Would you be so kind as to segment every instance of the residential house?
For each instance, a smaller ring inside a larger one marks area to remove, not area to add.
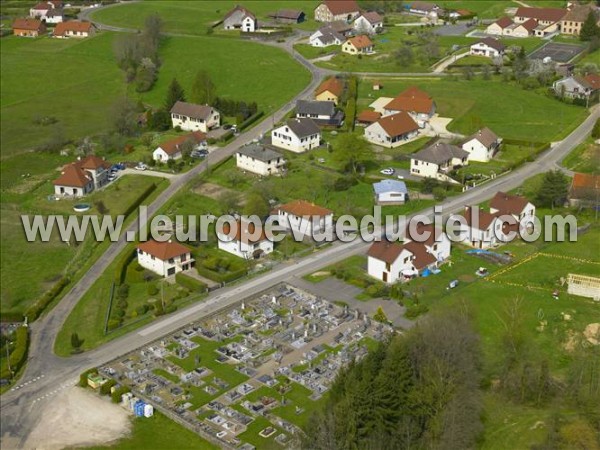
[[[223,26],[225,30],[232,30],[236,29],[245,32],[253,32],[258,29],[258,25],[256,17],[253,13],[239,5],[237,5],[226,14],[223,20]]]
[[[467,165],[469,153],[458,147],[445,143],[438,142],[411,155],[411,162],[410,171],[412,175],[428,178],[434,178],[443,181],[457,183],[448,175],[455,167]]]
[[[54,10],[58,10],[62,13],[62,8],[63,6],[62,1],[43,1],[30,8],[29,12],[29,16],[33,18],[38,18],[42,20],[45,20],[48,14]]]
[[[365,128],[364,135],[369,142],[389,148],[394,148],[403,144],[407,141],[417,136],[419,131],[419,126],[407,112],[403,111],[398,113],[381,117],[375,122]]]
[[[338,33],[346,37],[351,37],[354,33],[354,29],[353,24],[345,21],[336,21],[330,22],[327,26],[331,28]]]
[[[507,217],[511,217],[517,222],[514,224],[507,223],[503,220],[502,228],[505,236],[509,232],[518,232],[520,227],[527,227],[532,225],[536,214],[536,207],[526,198],[522,196],[508,194],[503,192],[497,192],[490,202],[490,213],[499,218],[503,216]],[[505,237],[500,237],[500,240],[505,241]]]
[[[493,58],[497,58],[503,56],[506,47],[498,40],[490,37],[486,37],[471,45],[470,48],[470,54],[476,56],[483,56]]]
[[[53,181],[56,196],[67,197],[81,197],[105,185],[108,181],[108,169],[112,166],[102,158],[92,155],[82,158],[63,167],[61,174],[57,179]]]
[[[596,21],[597,25],[600,25],[600,16],[599,11],[590,4],[588,5],[574,5],[570,8],[569,8],[567,13],[560,22],[559,26],[561,34],[574,35],[579,35],[583,24],[590,14],[594,14],[597,20]]]
[[[310,118],[319,126],[339,126],[343,123],[344,116],[343,112],[336,109],[335,103],[333,101],[303,100],[298,100],[296,103],[296,118]]]
[[[356,119],[357,125],[368,126],[378,121],[381,117],[381,113],[371,110],[364,110],[357,115]]]
[[[300,153],[316,148],[320,145],[321,137],[321,132],[317,124],[311,119],[299,119],[297,118],[288,120],[285,125],[273,130],[271,134],[271,141],[272,145],[281,148]]]
[[[462,149],[469,154],[468,161],[488,162],[494,155],[501,145],[502,139],[500,138],[488,128],[484,127],[468,138],[462,145]]]
[[[434,224],[424,224],[419,222],[414,226],[408,225],[405,231],[404,242],[417,242],[424,245],[428,253],[432,254],[436,259],[440,263],[448,259],[451,254],[451,242],[446,233],[444,233],[442,229],[436,228]]]
[[[358,4],[355,0],[326,0],[315,8],[314,15],[315,21],[320,22],[326,22],[341,21],[350,22],[360,14],[360,8]]]
[[[30,19],[27,18],[23,19],[15,19],[12,24],[13,33],[15,36],[28,37],[38,37],[46,33],[46,26],[41,20],[37,19]]]
[[[578,76],[569,76],[555,82],[554,81],[553,88],[557,96],[573,99],[587,99],[600,89],[600,76],[596,74],[589,74],[582,77]]]
[[[62,9],[55,8],[48,11],[44,19],[42,20],[44,20],[46,24],[58,24],[63,22],[65,17]]]
[[[515,24],[520,24],[528,21],[533,18],[538,24],[534,31],[535,36],[540,37],[544,37],[560,30],[559,27],[560,22],[567,13],[567,9],[552,8],[518,7],[514,19]]]
[[[409,113],[422,129],[433,116],[436,110],[436,105],[432,98],[425,92],[415,86],[411,86],[397,96],[384,106],[383,116],[387,115],[396,114],[403,111]]]
[[[73,20],[58,24],[54,29],[53,33],[53,37],[58,38],[85,38],[94,35],[96,30],[94,25],[90,22],[86,22],[82,21]]]
[[[204,132],[196,131],[191,133],[163,142],[153,151],[153,160],[164,163],[168,162],[170,160],[176,160],[182,158],[185,147],[187,143],[190,143],[189,148],[190,151],[206,148],[207,135]]]
[[[504,235],[502,223],[495,214],[483,210],[478,207],[473,208],[467,205],[462,215],[466,224],[466,227],[461,234],[461,242],[476,248],[485,249],[498,245],[501,242]]]
[[[283,227],[292,231],[294,235],[312,237],[317,234],[324,234],[333,231],[333,211],[328,209],[303,200],[296,200],[275,208],[272,214],[277,217],[278,224]]]
[[[439,266],[439,262],[433,254],[429,252],[424,244],[412,241],[403,244],[386,241],[377,241],[372,244],[367,253],[368,259],[368,274],[373,277],[387,284],[393,284],[399,281],[406,281],[423,273],[428,270],[434,269]]]
[[[349,38],[342,46],[342,52],[353,55],[367,55],[373,53],[374,44],[371,40],[367,35],[360,35]]]
[[[376,12],[365,12],[355,19],[353,26],[355,31],[359,34],[364,34],[373,35],[378,33],[383,30],[383,17]]]
[[[281,173],[284,169],[286,161],[281,154],[270,148],[260,144],[250,144],[239,149],[236,153],[236,164],[239,169],[257,174],[263,176],[267,176]]]
[[[407,7],[409,13],[415,15],[424,16],[430,19],[436,20],[439,16],[443,14],[443,10],[436,4],[428,2],[420,1],[414,1],[409,3]]]
[[[257,229],[255,223],[240,219],[234,224],[234,230],[232,230],[230,225],[226,223],[223,227],[222,231],[217,232],[218,242],[218,248],[232,254],[247,260],[256,259],[273,252],[273,242],[268,239],[262,226]]]
[[[140,266],[153,272],[162,277],[172,276],[180,272],[188,270],[195,267],[195,261],[189,248],[177,242],[170,241],[161,242],[153,240],[140,243],[137,247],[137,260]]]
[[[322,48],[335,45],[341,45],[345,40],[345,36],[334,29],[328,25],[323,27],[322,27],[311,35],[309,38],[309,44],[314,47]]]
[[[486,29],[486,34],[502,36],[507,34],[507,30],[513,25],[513,21],[508,17],[502,17],[488,26]]]
[[[487,34],[502,36],[517,37],[521,38],[535,35],[536,30],[544,32],[543,31],[548,27],[544,25],[540,25],[536,19],[529,19],[523,22],[517,23],[513,22],[509,17],[504,17],[489,25],[486,29]]]
[[[580,173],[575,173],[573,178],[568,197],[570,205],[574,207],[592,207],[597,209],[600,208],[600,175],[595,175]]]
[[[315,99],[321,101],[333,101],[337,106],[344,91],[345,84],[343,80],[339,78],[335,77],[331,77],[323,82],[317,89],[315,92]]]
[[[373,187],[375,196],[375,203],[378,205],[403,205],[408,199],[408,190],[405,183],[402,181],[390,179],[386,179],[376,183],[373,183]]]
[[[173,128],[179,127],[183,130],[190,131],[201,131],[206,133],[211,129],[220,126],[220,113],[212,107],[207,105],[200,105],[179,101],[177,101],[170,111]]]
[[[290,9],[281,9],[273,13],[271,13],[267,16],[278,22],[288,24],[296,24],[304,22],[305,18],[305,14],[303,11]]]

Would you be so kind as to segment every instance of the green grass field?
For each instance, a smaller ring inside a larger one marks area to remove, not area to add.
[[[547,142],[560,139],[573,130],[587,115],[584,108],[565,104],[534,91],[527,91],[516,85],[495,80],[488,81],[476,79],[470,81],[443,79],[426,79],[420,80],[398,79],[386,79],[383,91],[375,92],[371,90],[371,79],[359,83],[359,110],[365,109],[379,96],[394,97],[408,86],[416,85],[430,94],[436,103],[439,116],[454,118],[448,128],[452,131],[467,135],[472,133],[483,126],[487,126],[504,139],[520,139],[543,142]]]
[[[574,149],[562,162],[563,166],[571,170],[578,172],[597,174],[600,173],[600,145],[596,144],[591,137]]]

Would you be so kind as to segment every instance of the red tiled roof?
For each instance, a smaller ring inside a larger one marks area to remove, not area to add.
[[[414,255],[414,257],[411,262],[414,267],[419,271],[436,262],[437,261],[436,257],[432,254],[428,252],[426,246],[422,243],[412,241],[404,244],[404,248],[410,252]]]
[[[293,215],[301,217],[304,216],[325,216],[333,214],[333,211],[328,209],[303,200],[296,200],[289,203],[280,206],[275,210],[279,211],[283,211]]]
[[[326,0],[324,3],[333,15],[338,15],[359,12],[360,8],[358,4],[355,0]]]
[[[408,225],[405,232],[405,240],[415,241],[420,240],[418,242],[431,246],[435,244],[437,238],[442,234],[442,229],[436,228],[434,224],[428,224],[418,223],[415,228],[414,235],[411,235]],[[428,233],[427,239],[421,241],[422,237],[419,237],[427,233]]]
[[[372,123],[376,122],[380,119],[381,115],[379,112],[371,110],[365,110],[358,114],[357,119],[360,122],[368,123]]]
[[[569,12],[565,9],[555,8],[541,8],[523,7],[519,7],[515,15],[517,17],[533,18],[534,19],[553,22],[558,22]]]
[[[529,202],[527,198],[521,196],[513,195],[508,194],[503,192],[497,192],[490,202],[490,208],[498,210],[500,215],[519,215],[527,205]]]
[[[510,18],[505,16],[496,21],[495,24],[504,29],[513,24],[513,22]]]
[[[248,221],[244,221],[240,219],[237,222],[234,239],[236,241],[247,243],[256,243],[261,242],[267,240],[267,237],[265,233],[265,229],[261,226],[257,237],[252,237],[256,231],[255,224]],[[228,236],[231,231],[231,226],[226,222],[223,226],[223,233]]]
[[[488,229],[496,217],[496,215],[489,213],[479,208],[477,209],[478,215],[478,220],[477,229],[484,231]],[[472,215],[474,215],[471,207],[466,207],[462,215],[465,217],[467,225],[470,227],[473,227],[472,220]]]
[[[572,183],[572,187],[577,188],[583,188],[581,187],[587,188],[600,189],[600,175],[594,175],[582,173],[575,173],[573,179]]]
[[[416,85],[408,88],[388,103],[384,108],[391,111],[402,111],[422,113],[430,113],[433,107],[433,101],[428,94],[420,90]]]
[[[14,20],[12,27],[13,29],[38,31],[44,28],[43,22],[37,19],[23,18],[19,18]]]
[[[359,35],[348,39],[348,43],[349,42],[358,50],[366,48],[373,46],[373,42],[370,40],[368,36],[364,35]]]
[[[477,43],[482,43],[498,51],[499,52],[501,52],[505,50],[505,46],[498,40],[490,37],[486,37],[479,40]],[[525,25],[525,22],[524,24],[521,25]]]
[[[525,28],[526,30],[530,32],[538,26],[538,22],[537,20],[532,18],[519,25]]]
[[[596,74],[588,74],[583,77],[589,84],[592,89],[596,90],[600,89],[600,75]]]
[[[339,97],[343,93],[344,85],[343,81],[335,77],[331,77],[323,82],[317,89],[315,92],[316,96],[326,91],[328,91],[335,95]]]
[[[169,155],[177,154],[180,150],[180,146],[186,141],[190,140],[197,144],[206,140],[207,134],[197,131],[166,141],[162,142],[158,147],[165,151]]]
[[[407,112],[403,111],[398,113],[381,117],[377,122],[390,137],[400,136],[419,129],[418,125]]]
[[[71,163],[65,166],[62,171],[61,176],[53,181],[53,185],[75,187],[85,187],[92,179],[90,175],[86,173],[86,170],[96,170],[99,168],[109,168],[110,164],[103,159],[93,155],[90,155],[82,160]]]
[[[185,254],[191,253],[190,249],[177,242],[160,242],[151,240],[138,244],[137,248],[145,253],[147,253],[163,261],[166,261],[172,258]]]
[[[90,155],[74,164],[79,164],[81,168],[91,170],[96,170],[101,167],[106,169],[112,166],[105,160],[97,156],[93,155]]]
[[[370,247],[367,253],[368,256],[390,264],[394,263],[398,257],[404,249],[404,245],[400,244],[396,242],[391,242],[385,240],[374,242]]]
[[[53,8],[52,4],[49,3],[51,2],[40,2],[30,9],[37,10],[48,10]]]
[[[67,31],[85,33],[89,33],[92,27],[93,26],[91,22],[86,22],[74,20],[60,23],[59,22],[56,26],[53,33],[56,36],[60,36],[65,35]]]
[[[363,16],[371,25],[382,22],[383,21],[383,17],[376,12],[372,11],[368,12],[366,12],[362,14],[362,18]]]

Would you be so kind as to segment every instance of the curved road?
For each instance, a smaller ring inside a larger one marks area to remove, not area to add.
[[[150,342],[191,322],[283,281],[289,281],[312,272],[316,268],[344,259],[351,255],[364,253],[369,244],[357,240],[351,243],[336,243],[327,249],[292,263],[284,263],[275,267],[272,271],[238,285],[220,289],[201,302],[158,320],[89,352],[69,358],[59,358],[52,353],[54,340],[65,319],[84,293],[123,249],[126,244],[124,237],[111,245],[52,311],[31,325],[31,343],[29,360],[24,374],[17,387],[1,397],[1,413],[2,447],[7,448],[20,448],[40,417],[40,402],[47,402],[62,388],[73,384],[81,372],[90,367],[100,365]],[[510,190],[519,186],[527,178],[554,168],[572,149],[586,138],[600,114],[600,108],[596,107],[585,121],[565,139],[540,156],[538,160],[459,196],[449,199],[442,203],[445,214],[460,211],[465,204],[475,204],[487,200],[498,190]],[[197,175],[205,170],[208,164],[214,164],[232,155],[238,148],[265,133],[271,128],[272,122],[281,120],[293,107],[295,100],[309,97],[328,71],[316,67],[292,49],[292,42],[288,42],[282,46],[301,64],[309,70],[312,78],[310,84],[288,103],[249,131],[240,135],[230,144],[209,155],[206,162],[179,177],[148,206],[149,216],[153,215],[174,195]],[[138,229],[137,219],[126,231]],[[419,213],[432,214],[431,209]],[[120,28],[113,31],[128,31]]]

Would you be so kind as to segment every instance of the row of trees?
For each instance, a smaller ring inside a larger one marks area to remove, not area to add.
[[[330,396],[323,409],[315,413],[310,419],[303,447],[309,449],[334,449],[370,448],[377,449],[433,448],[456,449],[473,448],[482,429],[481,417],[480,366],[481,356],[478,339],[467,316],[457,311],[447,311],[442,314],[429,317],[405,335],[397,335],[368,354],[361,362],[352,364],[338,376],[330,391]]]
[[[115,40],[114,49],[115,57],[120,68],[125,71],[127,83],[135,82],[137,92],[145,92],[151,89],[155,82],[160,64],[158,53],[161,35],[161,29],[163,24],[161,19],[156,13],[146,18],[142,31],[138,34],[133,36],[129,35],[124,35],[120,36]]]

